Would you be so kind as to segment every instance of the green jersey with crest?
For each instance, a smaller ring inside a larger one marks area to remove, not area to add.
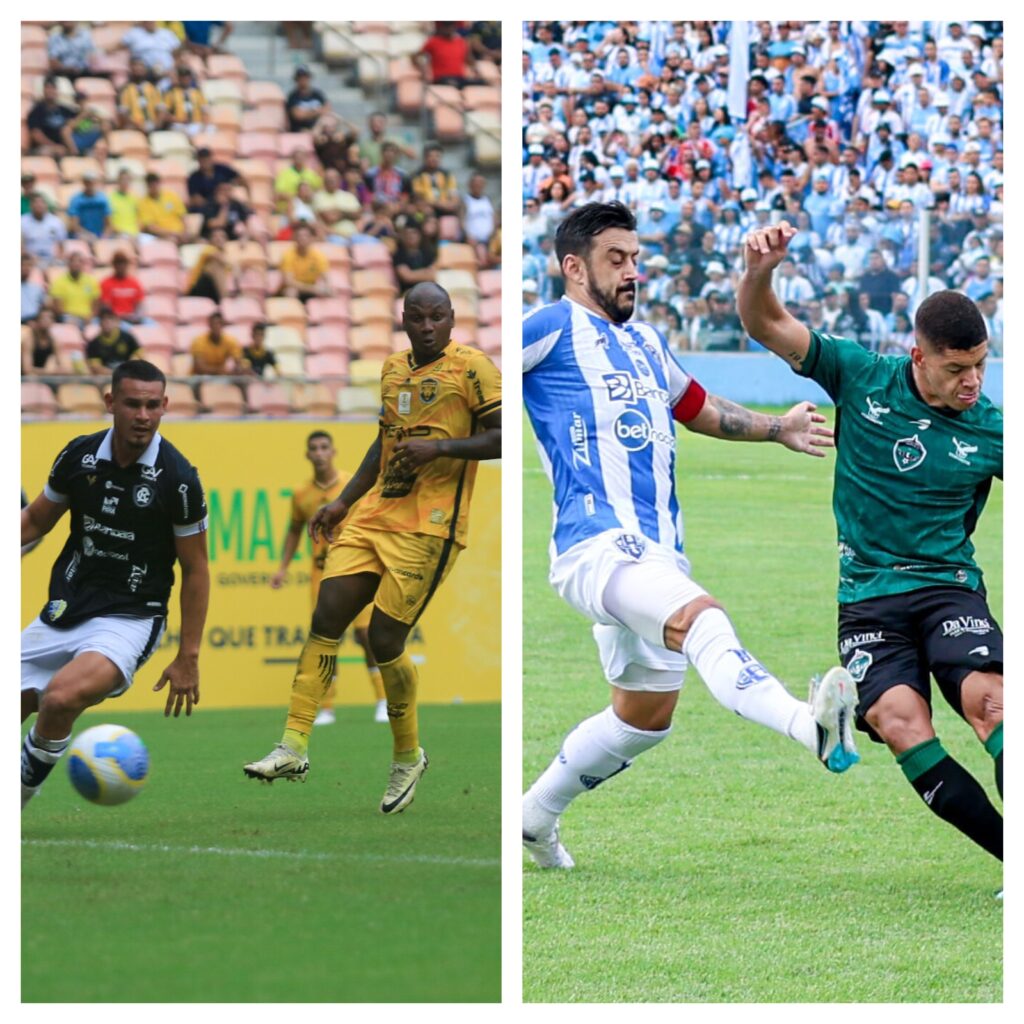
[[[845,604],[942,584],[980,590],[983,576],[974,559],[974,546],[970,539],[989,493],[993,476],[1003,478],[1003,416],[983,394],[972,408],[961,412],[926,405],[913,380],[910,358],[874,355],[855,342],[812,331],[810,348],[800,373],[818,382],[836,403],[836,462],[833,499],[839,546],[839,604]]]

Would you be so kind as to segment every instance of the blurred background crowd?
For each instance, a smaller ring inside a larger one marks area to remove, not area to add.
[[[553,234],[566,214],[584,203],[622,200],[637,216],[643,263],[636,316],[659,326],[675,350],[758,350],[739,325],[734,298],[746,232],[784,219],[799,229],[775,278],[776,292],[791,311],[811,326],[854,339],[875,352],[904,351],[912,344],[913,313],[926,296],[946,287],[961,290],[976,302],[987,322],[993,353],[1003,354],[1003,31],[1002,22],[969,21],[525,22],[522,46],[523,312],[561,297],[562,284],[553,251]]]
[[[22,22],[21,294],[23,413],[30,416],[87,415],[102,411],[99,386],[81,378],[106,378],[117,363],[141,354],[172,376],[171,413],[357,415],[377,410],[381,360],[409,343],[400,329],[401,295],[417,281],[434,280],[450,291],[457,315],[456,340],[500,353],[500,22]]]

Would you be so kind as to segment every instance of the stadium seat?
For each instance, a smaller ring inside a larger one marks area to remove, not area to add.
[[[258,182],[273,185],[273,175],[269,165],[265,160],[257,159],[240,158],[233,161],[233,165],[236,171],[251,185]]]
[[[296,328],[300,333],[304,333],[307,321],[307,313],[303,304],[298,298],[282,297],[271,297],[266,300],[265,309],[267,320],[274,324]]]
[[[306,355],[300,350],[293,350],[289,349],[276,353],[276,362],[278,375],[282,377],[303,377],[305,373],[304,361]]]
[[[177,301],[175,295],[163,293],[165,294],[155,294],[147,296],[145,309],[147,316],[172,332],[178,322]]]
[[[294,244],[290,241],[275,241],[268,242],[266,249],[268,264],[271,268],[278,268],[284,255]]]
[[[263,105],[250,110],[243,111],[241,118],[241,131],[247,133],[259,133],[284,132],[288,124],[285,107],[282,102],[280,105]]]
[[[178,248],[173,242],[157,239],[140,246],[139,251],[139,257],[140,265],[144,267],[167,266],[177,268],[179,263]]]
[[[347,246],[330,243],[323,243],[317,246],[326,257],[331,268],[349,270],[352,264],[352,256]]]
[[[248,76],[247,69],[240,58],[231,54],[209,54],[206,59],[206,70],[210,78],[232,80],[239,82],[243,88],[243,95]]]
[[[202,148],[209,148],[216,161],[229,163],[233,161],[237,151],[238,141],[238,133],[231,131],[210,130],[194,136],[191,141],[197,151]]]
[[[350,277],[352,291],[353,295],[359,297],[382,296],[387,298],[389,302],[393,300],[397,294],[398,290],[392,270],[381,267],[353,271]]]
[[[328,377],[339,378],[347,377],[349,362],[348,356],[338,352],[323,352],[307,355],[305,359],[305,373],[310,380],[318,381]]]
[[[317,354],[332,352],[339,352],[347,354],[349,349],[348,330],[348,324],[335,322],[316,326],[308,326],[306,332],[306,347],[308,352]]]
[[[169,266],[159,266],[161,267],[140,268],[134,273],[146,295],[146,301],[155,296],[163,296],[176,297],[180,290],[176,273]]]
[[[282,383],[274,382],[266,382],[258,380],[252,382],[248,385],[247,396],[248,405],[251,412],[265,417],[280,417],[289,416],[291,409],[291,405],[288,392]]]
[[[168,417],[187,418],[195,417],[200,412],[200,406],[190,385],[179,381],[168,381],[166,392],[168,401],[167,410]]]
[[[397,108],[402,117],[410,120],[416,117],[422,109],[424,102],[425,88],[421,78],[417,76],[416,78],[407,77],[399,79],[394,84]]]
[[[385,325],[389,331],[395,319],[392,301],[385,296],[374,295],[362,298],[353,298],[349,307],[351,322],[355,324],[365,324],[372,323]]]
[[[45,28],[37,24],[21,22],[21,46],[24,47],[46,48],[48,41],[48,34]]]
[[[384,267],[390,270],[394,269],[391,254],[387,246],[379,242],[360,242],[351,246],[351,257],[353,266],[365,270],[375,267]]]
[[[314,150],[311,132],[283,132],[277,136],[277,149],[279,157],[290,159],[296,151],[302,150],[313,156]]]
[[[170,371],[172,376],[178,378],[184,378],[191,377],[193,373],[194,360],[190,353],[173,353],[170,360],[171,369]]]
[[[502,348],[501,326],[485,326],[479,328],[477,332],[477,344],[479,348],[487,354],[492,356],[500,353]]]
[[[485,297],[501,296],[501,273],[500,269],[491,269],[487,270],[479,271],[477,275],[477,280],[481,295]]]
[[[133,157],[112,157],[107,159],[104,168],[105,180],[109,183],[114,183],[122,170],[128,171],[132,179],[132,185],[136,186],[143,181],[146,173],[146,160]],[[136,195],[141,194],[141,189],[135,187]]]
[[[45,46],[41,47],[34,45],[22,47],[21,54],[21,70],[23,74],[43,75],[47,73],[48,67],[48,60]]]
[[[378,389],[371,387],[349,386],[341,389],[338,394],[337,405],[338,414],[371,414],[379,412],[381,403]]]
[[[234,268],[243,270],[249,268],[255,268],[264,272],[268,265],[268,258],[267,253],[263,246],[253,240],[243,241],[234,241],[228,242],[225,248],[226,256]]]
[[[383,360],[393,352],[391,326],[374,324],[353,327],[348,334],[350,352],[360,360],[370,359]]]
[[[305,349],[303,338],[301,333],[293,327],[272,325],[267,327],[265,341],[266,347],[276,353],[291,352],[303,353]]]
[[[83,333],[76,323],[54,323],[51,328],[51,335],[58,351],[65,350],[82,350],[84,346]]]
[[[37,381],[23,380],[21,384],[21,411],[23,415],[47,419],[55,418],[59,410],[57,399],[49,385]]]
[[[500,86],[501,77],[500,68],[493,61],[483,60],[476,60],[476,67],[478,76],[490,85]]]
[[[478,308],[478,319],[481,324],[497,326],[501,325],[501,297],[499,296],[481,299]]]
[[[316,298],[308,300],[306,304],[308,323],[324,325],[337,324],[347,327],[351,321],[348,298],[335,297],[329,298]]]
[[[257,159],[263,161],[274,161],[277,157],[277,136],[269,132],[243,132],[238,137],[238,156],[247,159]]]
[[[337,410],[336,386],[319,382],[292,385],[290,397],[291,409],[295,414],[325,418],[332,417]]]
[[[236,137],[241,130],[241,111],[235,106],[216,105],[208,109],[208,126],[214,130],[229,133]]]
[[[121,253],[128,256],[131,265],[136,263],[138,258],[136,244],[133,239],[123,238],[98,238],[92,244],[92,249],[97,265],[112,265],[114,255]],[[130,264],[129,274],[133,269]]]
[[[218,310],[218,305],[211,299],[203,297],[187,296],[180,296],[177,301],[177,318],[179,323],[184,324],[201,323],[205,324],[213,313]]]
[[[72,182],[77,183],[81,182],[86,173],[92,173],[102,181],[105,169],[95,157],[66,156],[61,159],[60,168],[61,176],[64,182],[68,183]]]
[[[55,188],[61,181],[61,173],[56,160],[48,156],[22,156],[21,161],[21,174],[31,174],[35,176],[37,185],[46,184]]]
[[[268,274],[266,270],[258,267],[247,267],[238,274],[238,291],[239,295],[253,298],[262,305],[265,300],[268,289]]]
[[[475,333],[479,314],[477,300],[475,294],[453,293],[450,296],[456,324],[469,328]]]
[[[500,168],[501,162],[501,137],[500,112],[488,109],[475,111],[467,117],[467,128],[472,143],[473,160],[479,169],[483,170]]]
[[[428,110],[434,111],[439,107],[445,107],[461,112],[463,105],[462,94],[459,88],[451,85],[429,85],[426,92],[425,105]]]
[[[207,325],[201,322],[194,322],[188,324],[176,325],[172,330],[174,349],[174,353],[190,353],[192,343],[195,338],[207,332]]]
[[[133,325],[131,332],[147,356],[151,354],[163,354],[169,358],[174,349],[174,335],[168,328],[160,324],[142,325]]]
[[[243,95],[246,103],[249,107],[256,108],[264,106],[277,106],[284,107],[286,99],[285,93],[277,83],[272,81],[250,81],[243,88]]]
[[[177,131],[154,131],[148,136],[151,156],[157,159],[173,159],[189,168],[194,161],[194,153],[190,137],[183,132]]]
[[[210,78],[203,83],[202,91],[208,103],[212,106],[228,106],[241,110],[243,106],[243,99],[242,88],[238,80]]]
[[[475,299],[479,293],[478,285],[475,274],[465,269],[443,269],[436,272],[436,283],[451,294],[468,295]]]
[[[462,91],[462,97],[465,109],[471,111],[485,109],[500,111],[501,107],[501,91],[499,87],[491,86],[466,85]]]
[[[379,389],[381,374],[383,367],[383,359],[371,358],[360,358],[350,362],[349,371],[350,384],[354,386],[371,386]],[[379,390],[378,392],[378,405],[379,403]]]
[[[172,376],[172,358],[170,353],[162,351],[150,351],[143,349],[142,357],[162,371],[167,376]]]
[[[110,154],[114,156],[128,157],[143,160],[147,159],[150,154],[149,142],[145,134],[140,131],[132,130],[114,130],[109,133],[107,142]]]
[[[476,254],[472,246],[467,244],[451,243],[441,246],[438,251],[438,258],[436,266],[440,270],[465,270],[475,273],[477,268],[477,261]]]
[[[101,392],[97,384],[73,382],[60,384],[57,388],[56,397],[60,412],[81,416],[99,417],[104,415],[106,411]]]
[[[199,384],[199,401],[212,415],[219,416],[240,417],[245,415],[246,407],[245,395],[239,385],[231,382],[209,381],[204,381]]]
[[[227,322],[245,328],[247,333],[252,324],[265,320],[264,311],[260,303],[251,297],[247,296],[225,297],[221,303],[221,310]]]

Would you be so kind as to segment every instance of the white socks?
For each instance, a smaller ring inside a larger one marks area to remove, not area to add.
[[[699,613],[684,640],[683,651],[719,703],[746,719],[768,727],[799,742],[812,752],[817,753],[817,729],[809,707],[791,695],[782,685],[755,657],[745,650],[736,635],[728,616],[721,609],[711,608]]]
[[[663,740],[672,730],[646,731],[635,728],[621,721],[610,706],[601,712],[583,721],[566,737],[561,751],[524,797],[523,830],[533,835],[543,835],[550,831],[559,816],[574,798],[628,767],[634,758]]]

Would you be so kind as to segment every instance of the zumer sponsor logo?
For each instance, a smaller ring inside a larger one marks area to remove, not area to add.
[[[637,410],[625,410],[613,423],[613,434],[620,444],[630,452],[641,451],[653,442],[672,446],[674,440],[671,434],[655,429],[645,414]]]

